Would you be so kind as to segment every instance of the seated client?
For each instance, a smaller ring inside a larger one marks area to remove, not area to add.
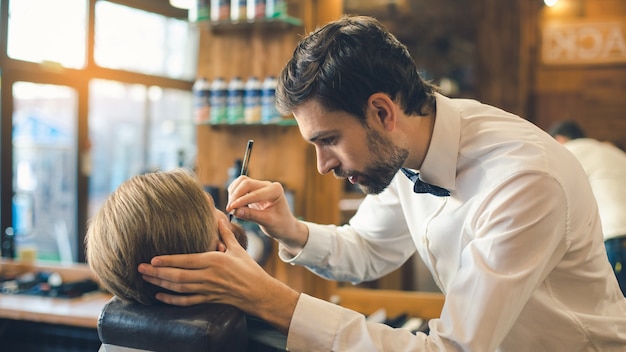
[[[149,262],[154,256],[166,254],[182,254],[203,252],[218,250],[220,242],[217,227],[218,218],[227,218],[225,214],[215,207],[213,200],[191,172],[182,169],[172,171],[148,173],[134,177],[122,183],[108,198],[102,207],[89,222],[86,237],[86,255],[89,266],[100,280],[103,287],[124,301],[150,305],[158,302],[155,298],[156,293],[164,290],[143,280],[137,269],[140,263]],[[247,243],[246,233],[240,226],[233,224],[232,229],[237,239],[245,248]]]

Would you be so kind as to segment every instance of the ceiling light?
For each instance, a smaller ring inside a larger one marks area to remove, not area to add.
[[[195,6],[195,1],[197,0],[169,0],[170,5],[177,8],[184,9],[188,10]]]

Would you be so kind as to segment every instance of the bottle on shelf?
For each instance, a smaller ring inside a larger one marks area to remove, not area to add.
[[[270,124],[278,122],[282,120],[282,116],[278,112],[275,104],[276,102],[275,97],[277,81],[275,76],[269,76],[265,78],[262,84],[261,97],[261,122],[265,124]]]
[[[226,102],[228,90],[227,89],[227,85],[224,79],[220,77],[214,79],[211,85],[210,102],[211,107],[210,110],[210,124],[222,124],[227,123],[227,102]]]
[[[246,8],[247,12],[247,21],[252,22],[261,19],[265,19],[266,15],[266,0],[247,0]]]
[[[244,122],[248,124],[255,124],[261,122],[261,83],[257,77],[251,76],[246,82],[245,86],[244,99]]]
[[[220,21],[229,20],[231,15],[231,0],[210,0],[210,15],[211,21]],[[232,1],[238,1],[234,0]]]
[[[194,107],[194,119],[195,123],[200,124],[210,123],[210,108],[211,104],[210,100],[211,92],[211,84],[206,77],[199,77],[195,82],[192,89],[193,93]]]
[[[266,0],[266,18],[270,19],[286,17],[287,15],[287,5],[286,0]]]
[[[244,21],[244,23],[247,19],[247,0],[231,0],[230,13],[230,17],[231,21],[235,22]]]
[[[244,82],[240,77],[236,76],[237,77],[232,78],[228,85],[227,108],[227,120],[229,124],[240,124],[244,122],[244,107],[243,103],[244,89]]]
[[[209,0],[195,0],[191,6],[188,11],[188,20],[192,23],[196,23],[210,20],[210,7]]]

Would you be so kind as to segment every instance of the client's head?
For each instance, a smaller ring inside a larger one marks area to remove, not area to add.
[[[86,236],[86,257],[91,268],[100,280],[103,287],[123,300],[145,304],[158,303],[154,297],[156,292],[164,290],[143,280],[137,269],[140,263],[150,262],[151,258],[158,255],[196,253],[217,250],[219,242],[217,223],[220,217],[226,219],[226,215],[216,208],[212,199],[191,172],[181,169],[173,171],[152,173],[136,176],[122,183],[108,198],[102,207],[90,221]],[[232,229],[240,243],[245,247],[247,238],[244,230],[236,225],[232,225]]]

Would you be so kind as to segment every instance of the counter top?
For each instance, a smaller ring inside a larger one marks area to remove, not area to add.
[[[100,312],[106,303],[112,296],[109,294],[101,292],[92,293],[86,294],[78,298],[67,299],[25,295],[10,295],[0,294],[0,318],[57,324],[90,328],[97,328],[97,323]]]
[[[99,315],[103,307],[113,295],[99,291],[88,293],[77,298],[57,298],[33,295],[15,294],[0,294],[0,319],[24,320],[28,321],[91,328],[96,328]],[[70,281],[93,278],[92,274],[87,265],[78,263],[70,264],[38,263],[27,263],[3,259],[0,262],[0,273],[5,277],[11,277],[28,271],[43,270],[59,272],[64,281]]]

